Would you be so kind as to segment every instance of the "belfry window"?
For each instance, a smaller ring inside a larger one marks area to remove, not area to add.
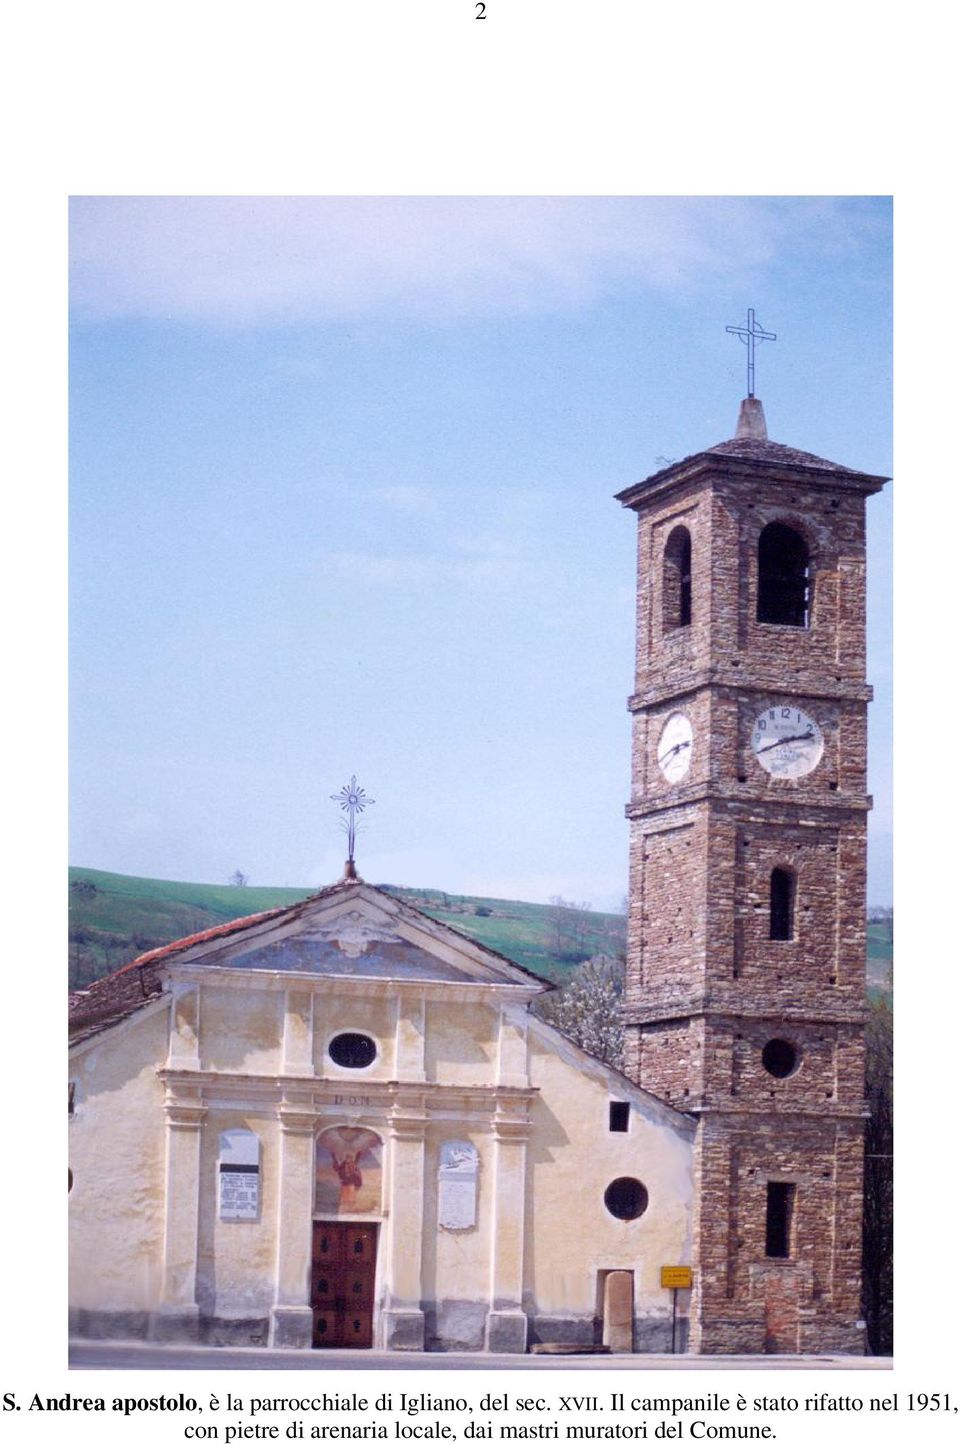
[[[774,868],[771,873],[770,882],[769,936],[771,940],[791,940],[794,935],[794,876],[788,869]]]
[[[774,522],[767,525],[760,534],[758,546],[758,589],[757,618],[758,622],[800,627],[807,627],[809,620],[810,563],[808,544],[799,533],[785,524]]]
[[[662,624],[664,632],[690,625],[692,616],[692,580],[691,561],[692,551],[690,534],[685,526],[677,526],[670,533],[664,549],[662,583]]]
[[[768,1182],[767,1187],[766,1222],[766,1240],[765,1253],[768,1258],[789,1258],[791,1254],[791,1240],[796,1189],[796,1185],[782,1182]]]

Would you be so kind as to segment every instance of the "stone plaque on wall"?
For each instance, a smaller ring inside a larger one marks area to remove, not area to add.
[[[439,1187],[438,1222],[441,1228],[453,1230],[470,1228],[475,1225],[478,1166],[477,1149],[470,1143],[458,1140],[448,1140],[441,1145],[438,1175]]]
[[[257,1135],[246,1129],[233,1129],[220,1134],[219,1143],[219,1218],[225,1221],[257,1221],[259,1217],[260,1192],[259,1140]]]

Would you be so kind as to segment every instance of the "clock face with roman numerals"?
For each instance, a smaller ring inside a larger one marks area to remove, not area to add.
[[[822,755],[824,743],[823,734],[817,722],[796,705],[778,705],[766,709],[756,717],[751,734],[751,746],[757,761],[772,776],[780,778],[798,778],[811,772],[818,764]]]

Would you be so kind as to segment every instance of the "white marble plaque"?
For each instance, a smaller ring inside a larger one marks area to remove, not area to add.
[[[259,1139],[252,1131],[245,1129],[233,1129],[221,1133],[219,1139],[219,1218],[225,1221],[257,1221],[259,1217],[260,1188]]]
[[[220,1191],[219,1210],[221,1220],[234,1221],[240,1220],[255,1221],[259,1218],[259,1169],[252,1172],[243,1172],[231,1170],[221,1170],[219,1177],[220,1181]]]
[[[477,1150],[472,1144],[457,1140],[448,1140],[441,1145],[440,1160],[438,1173],[439,1189],[438,1223],[441,1228],[454,1230],[472,1228],[476,1222],[476,1205],[478,1162]]]

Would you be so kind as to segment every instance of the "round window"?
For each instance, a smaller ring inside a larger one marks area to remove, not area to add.
[[[798,1060],[797,1049],[788,1041],[781,1039],[772,1039],[764,1047],[761,1054],[763,1066],[768,1073],[777,1078],[785,1078],[791,1075],[796,1069]]]
[[[631,1220],[643,1215],[648,1205],[648,1192],[644,1185],[637,1179],[622,1176],[610,1183],[605,1191],[604,1202],[607,1209],[614,1217],[624,1220]]]
[[[331,1060],[339,1066],[349,1068],[364,1068],[373,1063],[377,1055],[377,1048],[374,1039],[367,1035],[353,1032],[346,1032],[337,1035],[330,1041],[328,1050]]]

